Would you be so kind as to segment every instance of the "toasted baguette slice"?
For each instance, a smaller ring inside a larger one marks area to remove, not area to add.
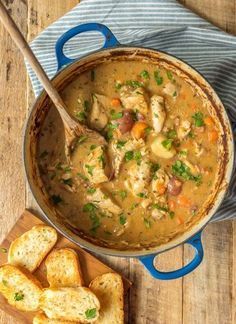
[[[47,271],[47,279],[50,285],[50,287],[54,287],[58,288],[63,287],[75,287],[82,286],[82,274],[77,253],[73,249],[65,248],[56,249],[51,252],[48,256],[45,262],[46,267]]]
[[[39,299],[42,293],[42,289],[41,285],[35,277],[31,273],[24,269],[19,269],[13,265],[7,264],[0,267],[0,291],[8,301],[10,305],[15,306],[18,310],[27,311],[37,311],[39,308]]]
[[[70,321],[77,321],[81,323],[91,323],[97,320],[99,314],[100,304],[98,298],[88,288],[82,287],[75,288],[57,288],[44,289],[43,293],[40,299],[40,308],[44,311],[48,318],[52,319],[56,319]]]
[[[33,320],[33,324],[75,324],[79,322],[77,322],[67,321],[54,319],[50,319],[43,313],[41,312],[39,313],[35,316]]]
[[[53,247],[57,240],[57,232],[52,227],[44,225],[37,225],[12,242],[9,250],[8,257],[8,262],[14,265],[19,266],[25,268],[31,272],[35,271],[45,257]]]
[[[124,304],[123,293],[124,295],[123,282],[121,276],[115,273],[107,273],[97,277],[91,282],[89,286],[91,290],[95,293],[99,300],[100,300],[101,304],[100,314],[96,324],[124,324]]]

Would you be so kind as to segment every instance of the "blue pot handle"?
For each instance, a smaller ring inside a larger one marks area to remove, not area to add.
[[[201,232],[199,232],[185,243],[189,244],[194,247],[195,251],[195,255],[192,261],[188,264],[182,268],[175,271],[167,272],[162,272],[157,270],[154,266],[154,260],[156,256],[157,255],[152,255],[140,257],[139,259],[143,264],[145,267],[155,279],[166,280],[176,279],[182,277],[186,275],[198,267],[201,262],[202,262],[204,253],[202,244],[201,239]]]
[[[56,54],[58,65],[58,70],[63,66],[75,61],[75,59],[72,59],[65,56],[63,52],[63,48],[66,42],[72,38],[73,37],[83,32],[92,31],[97,31],[103,34],[105,38],[105,40],[104,44],[102,48],[107,48],[117,46],[120,44],[114,35],[110,30],[109,28],[102,24],[98,23],[85,23],[87,24],[82,24],[75,27],[74,27],[63,34],[57,41],[55,47]]]

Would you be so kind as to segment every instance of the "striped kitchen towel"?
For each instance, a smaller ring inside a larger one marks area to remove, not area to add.
[[[46,29],[31,43],[31,47],[50,78],[56,73],[57,67],[54,48],[57,40],[64,32],[81,23],[98,22],[105,24],[111,29],[121,44],[125,44],[148,47],[165,51],[182,59],[193,66],[207,78],[222,100],[232,121],[236,126],[236,107],[235,103],[236,85],[236,37],[228,34],[219,29],[190,11],[174,0],[84,0],[68,13]],[[95,32],[88,32],[70,40],[65,47],[65,53],[70,57],[77,58],[101,47],[104,39]],[[215,215],[214,220],[221,220],[236,217],[236,172],[235,172],[227,195],[221,207]],[[31,69],[27,66],[35,94],[40,94],[41,86]]]

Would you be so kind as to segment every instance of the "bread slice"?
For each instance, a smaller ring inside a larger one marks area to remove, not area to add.
[[[26,270],[19,269],[13,265],[6,264],[0,267],[0,291],[4,296],[7,300],[9,304],[15,307],[19,310],[26,311],[37,311],[39,308],[39,299],[42,293],[42,289],[41,285],[35,277],[31,273]]]
[[[124,302],[123,293],[124,295],[123,282],[121,276],[115,273],[107,273],[97,277],[91,282],[89,286],[91,290],[95,293],[99,300],[100,300],[101,304],[100,314],[96,324],[124,324]]]
[[[77,253],[73,249],[67,248],[63,248],[59,249],[54,249],[48,256],[45,262],[46,267],[47,271],[47,279],[51,287],[57,287],[55,288],[64,287],[75,287],[82,286],[82,274]]]
[[[70,321],[77,321],[81,323],[91,323],[97,320],[99,314],[100,304],[98,299],[93,292],[91,292],[88,288],[82,287],[78,287],[76,288],[54,288],[44,289],[43,293],[40,299],[40,305],[41,309],[45,312],[46,316],[51,319],[56,319]]]
[[[79,322],[59,320],[55,319],[50,319],[43,313],[41,312],[39,313],[35,316],[33,320],[33,324],[74,324],[79,323]]]
[[[22,267],[27,269],[31,272],[35,271],[45,257],[53,247],[57,240],[57,233],[55,229],[49,226],[43,225],[36,225],[30,230],[25,233],[12,242],[9,250],[8,257],[8,262],[14,265]]]

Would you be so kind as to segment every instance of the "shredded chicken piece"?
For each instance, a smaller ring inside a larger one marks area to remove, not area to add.
[[[164,101],[163,97],[157,95],[153,95],[150,100],[150,105],[152,117],[152,121],[154,130],[156,133],[160,133],[164,125],[164,124],[166,117],[166,112],[164,106]]]
[[[201,156],[204,152],[204,148],[203,148],[202,144],[198,143],[199,142],[194,141],[193,145],[194,143],[195,152],[197,157]]]
[[[144,143],[143,139],[136,140],[136,139],[128,139],[122,148],[119,148],[118,143],[119,145],[119,141],[115,139],[114,139],[110,141],[109,146],[109,150],[110,156],[112,159],[113,167],[115,175],[114,173],[114,175],[116,178],[119,174],[121,164],[127,151],[139,150],[145,146],[145,141]],[[125,143],[125,138],[124,141]]]
[[[171,82],[168,83],[164,86],[163,91],[165,94],[171,96],[174,100],[178,96],[180,88],[175,82],[175,84]]]
[[[105,104],[108,98],[102,95],[94,94],[93,97],[93,103],[89,116],[89,123],[91,127],[99,131],[100,131],[103,129],[104,129],[108,122],[108,117],[106,113],[106,108],[105,110],[106,105]]]
[[[91,194],[86,197],[88,201],[92,202],[95,205],[99,207],[103,210],[111,213],[116,215],[121,213],[122,211],[122,210],[118,204],[104,189],[97,187],[95,192],[91,195]]]
[[[108,178],[105,173],[104,168],[104,161],[105,157],[103,149],[103,146],[98,146],[93,150],[86,156],[85,155],[83,167],[84,173],[91,183],[99,184],[100,183],[108,181]]]
[[[189,134],[191,130],[191,123],[187,120],[183,120],[185,121],[181,121],[179,126],[177,128],[177,135],[180,140],[184,139]]]
[[[166,190],[168,184],[169,178],[168,174],[163,169],[159,169],[155,174],[151,182],[151,185],[152,191],[156,196],[160,196],[163,195]],[[163,191],[164,192],[159,192],[161,191],[157,189],[160,187],[161,187]]]
[[[123,106],[127,109],[137,110],[141,113],[145,115],[148,113],[148,99],[146,94],[143,88],[142,87],[134,88],[131,86],[126,86],[126,85],[121,87],[120,94],[121,101]]]

